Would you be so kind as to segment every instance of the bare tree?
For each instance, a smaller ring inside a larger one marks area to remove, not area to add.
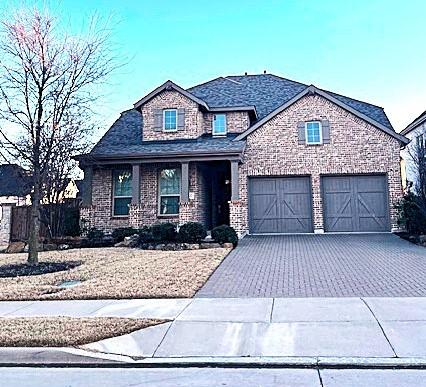
[[[408,152],[410,159],[411,157],[412,164],[411,168],[415,178],[414,190],[416,195],[418,195],[426,204],[426,133],[418,135],[414,142],[408,146]]]
[[[18,160],[30,170],[32,176],[31,211],[28,264],[38,264],[38,255],[40,220],[40,203],[44,196],[63,189],[57,185],[69,172],[71,155],[85,148],[92,128],[91,109],[99,96],[99,86],[118,65],[110,46],[109,30],[101,28],[94,18],[90,21],[87,34],[72,37],[60,29],[59,19],[50,16],[47,11],[40,12],[36,9],[26,9],[1,21],[2,28],[0,42],[0,119],[2,123],[0,127],[0,152],[6,158]]]

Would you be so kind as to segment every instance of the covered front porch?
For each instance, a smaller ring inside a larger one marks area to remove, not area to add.
[[[133,227],[138,228],[160,222],[169,222],[181,224],[191,221],[200,222],[209,230],[221,224],[227,224],[233,226],[232,207],[239,199],[239,155],[199,155],[190,157],[176,157],[127,159],[117,160],[98,160],[94,163],[84,165],[84,183],[82,213],[88,227],[94,227],[109,231],[119,227]]]

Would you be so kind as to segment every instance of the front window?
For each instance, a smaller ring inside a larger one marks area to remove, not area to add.
[[[226,115],[224,114],[215,114],[213,117],[213,126],[212,131],[213,135],[226,135],[227,130],[226,123]]]
[[[164,169],[160,171],[159,182],[159,215],[175,215],[179,214],[180,188],[180,184],[181,178],[179,169]]]
[[[321,144],[322,142],[322,136],[321,123],[318,121],[309,121],[311,122],[306,122],[306,127],[305,125],[306,133],[306,143],[309,144]]]
[[[127,170],[116,170],[113,174],[113,216],[129,216],[129,207],[131,203],[132,197],[132,175],[131,171]]]
[[[163,129],[166,131],[176,131],[177,129],[177,110],[175,109],[167,109],[163,111],[163,119],[164,125]]]

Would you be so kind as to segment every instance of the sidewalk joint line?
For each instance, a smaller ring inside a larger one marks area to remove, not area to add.
[[[362,296],[361,299],[363,303],[364,303],[369,310],[370,312],[373,316],[382,332],[386,340],[390,346],[396,358],[398,358],[398,356],[394,347],[387,335],[383,327],[375,314],[371,308]]]
[[[160,342],[154,351],[152,355],[152,358],[154,358],[159,348],[165,339],[165,338],[178,317],[191,305],[194,299],[193,297],[190,302],[182,309],[180,313],[178,313],[174,320],[171,323],[165,333]]]
[[[7,313],[1,317],[5,317],[11,314],[13,314],[17,312],[22,310],[23,309],[28,308],[34,304],[36,302],[34,301],[30,301],[28,304],[18,308],[18,309],[15,310]],[[13,300],[12,302],[14,302]],[[17,302],[19,302],[18,300]]]
[[[320,384],[321,387],[325,387],[324,386],[322,378],[320,371],[319,367],[318,369],[317,367],[317,371]]]
[[[272,301],[271,310],[269,322],[272,323],[272,319],[273,313],[274,308],[275,298],[272,298]]]

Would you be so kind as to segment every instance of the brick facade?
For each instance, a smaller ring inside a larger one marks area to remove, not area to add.
[[[383,173],[387,174],[392,228],[396,226],[396,212],[393,206],[402,193],[399,162],[400,143],[396,139],[317,94],[304,97],[270,120],[248,136],[242,162],[239,166],[239,200],[230,202],[230,224],[241,234],[248,232],[248,177],[253,176],[278,176],[307,175],[311,176],[314,230],[318,231],[323,230],[323,206],[321,194],[321,176],[325,174],[350,174]],[[201,164],[192,161],[189,166],[190,183],[189,188],[189,203],[181,203],[179,216],[163,217],[158,215],[158,176],[160,168],[179,167],[179,164],[141,164],[140,189],[141,202],[136,205],[131,205],[129,218],[116,218],[112,216],[112,169],[96,169],[93,175],[92,206],[83,208],[81,212],[81,217],[87,220],[87,225],[109,231],[115,228],[129,226],[137,227],[163,221],[172,221],[180,224],[190,221],[197,221],[208,224],[211,208],[211,199],[208,192],[208,171],[204,174]],[[212,113],[201,112],[196,103],[175,91],[164,91],[144,105],[142,109],[144,126],[143,133],[143,141],[196,138],[205,133],[211,133]],[[328,120],[330,124],[330,143],[321,145],[307,145],[299,144],[297,127],[298,121]],[[154,109],[185,108],[185,128],[171,134],[153,130]],[[227,116],[228,132],[241,132],[247,129],[250,124],[248,113],[243,112],[228,112]]]
[[[205,178],[199,167],[196,163],[190,163],[189,168],[189,185],[190,199],[189,203],[182,203],[180,207],[180,211],[179,215],[173,216],[158,215],[158,179],[161,169],[168,168],[180,168],[180,164],[160,163],[154,164],[141,164],[140,189],[141,202],[137,205],[130,205],[129,217],[116,217],[112,216],[112,169],[98,169],[93,172],[92,195],[92,206],[81,208],[81,216],[87,228],[95,227],[103,230],[109,232],[116,228],[132,226],[136,228],[146,225],[150,225],[159,222],[170,222],[182,224],[188,221],[197,221],[205,223],[207,215],[206,211]]]
[[[248,112],[227,112],[226,115],[227,131],[230,133],[240,133],[244,131],[249,128],[250,124],[250,120]],[[203,115],[204,123],[204,132],[211,134],[212,132],[212,124],[214,113],[206,113]]]
[[[8,245],[10,238],[12,210],[12,205],[10,204],[0,204],[0,247],[4,247]]]
[[[271,175],[279,176],[298,175],[310,175],[313,195],[313,218],[315,230],[323,230],[323,209],[320,185],[320,177],[324,174],[348,174],[387,173],[392,227],[396,227],[396,212],[393,205],[400,197],[402,192],[399,162],[400,144],[397,140],[320,96],[306,96],[273,118],[248,136],[243,163],[239,166],[240,202],[231,204],[231,224],[242,234],[248,231],[248,177]],[[330,120],[330,144],[318,145],[299,145],[298,138],[297,123],[315,119]]]
[[[203,114],[199,109],[198,104],[184,96],[176,91],[163,91],[144,105],[141,110],[143,118],[143,141],[158,140],[166,140],[185,139],[196,138],[202,135],[204,130]],[[156,131],[154,128],[154,111],[157,109],[177,109],[181,108],[185,109],[185,126],[183,130],[178,130],[174,132],[170,132]]]

